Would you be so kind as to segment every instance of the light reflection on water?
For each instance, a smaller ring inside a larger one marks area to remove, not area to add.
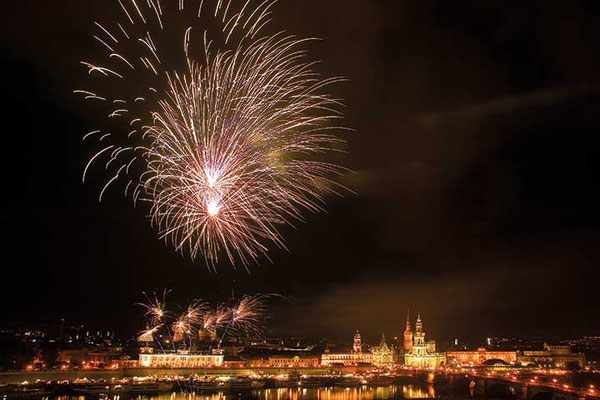
[[[384,400],[407,399],[424,399],[436,397],[433,386],[427,386],[423,387],[410,385],[391,385],[376,387],[366,386],[354,387],[293,388],[280,388],[253,390],[237,392],[210,392],[189,394],[181,393],[175,393],[146,396],[138,396],[127,398],[117,395],[104,397],[100,399],[113,400],[240,400],[358,400]],[[98,399],[98,397],[87,398],[83,396],[59,396],[54,400],[85,400]]]

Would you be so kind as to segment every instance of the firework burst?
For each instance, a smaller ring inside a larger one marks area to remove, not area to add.
[[[239,334],[250,335],[259,335],[264,329],[264,321],[267,314],[267,305],[266,301],[269,296],[261,295],[244,295],[231,309],[231,319],[230,328]]]
[[[202,314],[200,322],[200,327],[203,332],[207,333],[211,337],[215,338],[218,330],[223,328],[227,323],[228,316],[230,315],[229,309],[228,309],[223,305],[219,305],[213,310],[209,310]]]
[[[146,309],[146,315],[148,322],[150,326],[157,326],[163,324],[163,319],[167,316],[166,307],[166,297],[169,291],[165,290],[160,298],[155,292],[151,296],[145,293],[144,294],[148,302],[144,303],[137,304],[140,305]]]
[[[161,300],[155,294],[151,297],[146,295],[148,302],[139,304],[146,309],[147,326],[154,326],[142,332],[138,339],[142,342],[150,342],[154,340],[157,333],[164,327],[175,351],[179,345],[182,349],[193,349],[194,338],[207,338],[202,334],[208,334],[208,339],[220,348],[225,337],[260,337],[266,331],[265,322],[269,316],[267,312],[269,299],[275,295],[244,295],[239,300],[232,299],[226,303],[218,304],[214,308],[210,308],[207,303],[197,300],[192,301],[185,311],[178,314],[166,311],[165,291]]]
[[[340,141],[331,122],[339,117],[340,102],[322,92],[340,78],[322,79],[312,70],[313,63],[306,61],[301,39],[281,33],[270,35],[260,33],[268,22],[275,0],[258,2],[242,1],[237,9],[231,0],[198,1],[193,6],[182,1],[162,4],[160,0],[117,0],[123,12],[122,18],[109,25],[96,24],[97,33],[94,38],[105,52],[102,63],[82,62],[98,89],[88,88],[75,91],[89,100],[103,105],[111,123],[110,131],[94,130],[83,138],[95,141],[98,149],[84,170],[84,179],[92,162],[103,159],[110,177],[100,194],[100,200],[109,186],[122,180],[126,196],[150,202],[150,218],[162,238],[193,259],[201,255],[212,268],[223,251],[232,264],[239,260],[245,265],[267,252],[269,242],[284,248],[279,226],[301,220],[304,209],[314,212],[322,210],[323,194],[337,187],[330,179],[343,171],[340,167],[320,160],[320,154],[332,151]],[[203,25],[219,27],[211,31]]]

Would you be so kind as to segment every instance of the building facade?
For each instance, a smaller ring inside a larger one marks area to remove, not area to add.
[[[147,368],[205,368],[222,367],[224,364],[224,354],[205,354],[183,353],[140,353],[139,358],[139,366]]]
[[[321,365],[326,366],[355,366],[363,364],[373,364],[373,354],[369,352],[363,353],[323,353],[321,357]]]
[[[480,365],[490,360],[500,360],[512,365],[517,362],[517,351],[489,351],[484,348],[479,348],[475,351],[452,351],[445,353],[448,359],[452,358],[461,364],[468,365]]]
[[[584,353],[573,353],[571,346],[565,345],[555,346],[544,344],[543,350],[539,351],[523,351],[523,353],[517,357],[518,362],[525,364],[536,364],[544,367],[559,368],[566,368],[578,366],[581,369],[585,364],[585,357]]]
[[[320,358],[317,356],[295,355],[297,356],[275,356],[269,357],[268,362],[268,366],[272,368],[316,368],[320,366]]]
[[[371,350],[373,357],[373,364],[378,367],[389,367],[393,366],[394,362],[394,349],[389,347],[386,342],[384,333],[382,336],[379,346],[374,346]]]
[[[122,348],[117,347],[103,350],[99,349],[71,349],[61,350],[58,355],[58,362],[60,363],[89,368],[103,368],[110,367],[118,362],[122,355]]]
[[[419,314],[415,326],[415,331],[413,335],[413,340],[412,349],[405,354],[405,365],[415,368],[434,368],[438,367],[446,362],[446,355],[444,354],[435,352],[435,342],[430,343],[428,344],[425,340],[425,332],[423,329],[423,324]]]
[[[326,366],[354,366],[368,364],[373,364],[373,353],[369,352],[362,352],[362,342],[360,333],[357,330],[353,340],[353,347],[351,352],[343,353],[332,353],[325,351],[321,357],[321,365]]]

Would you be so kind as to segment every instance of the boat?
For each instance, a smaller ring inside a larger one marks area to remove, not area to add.
[[[297,381],[292,381],[291,379],[287,378],[283,379],[276,379],[274,382],[274,386],[277,388],[285,388],[290,387],[295,385]]]
[[[52,390],[40,387],[30,387],[22,385],[10,385],[8,386],[0,387],[0,398],[6,398],[10,399],[15,398],[33,398],[44,397],[49,396],[54,394]]]
[[[359,386],[365,383],[364,381],[356,377],[344,377],[340,378],[335,381],[335,386],[348,387],[350,387]]]
[[[324,381],[321,377],[315,376],[316,377],[309,376],[305,376],[307,377],[302,377],[299,382],[299,386],[304,387],[321,387],[324,385]]]
[[[139,382],[141,383],[134,382],[126,386],[126,394],[145,394],[164,393],[172,391],[174,387],[173,383],[167,382],[158,381],[156,382]]]
[[[394,382],[394,378],[389,376],[375,376],[367,378],[367,384],[371,386],[385,386],[392,385]]]
[[[116,383],[99,382],[97,383],[89,383],[75,386],[72,391],[76,394],[89,395],[111,395],[116,394],[123,395],[152,394],[163,393],[171,391],[173,388],[173,384],[168,382],[144,382]]]
[[[209,379],[206,380],[195,380],[192,382],[187,381],[182,384],[185,390],[190,390],[194,392],[213,391],[217,391],[225,389],[225,383]]]
[[[255,381],[247,378],[241,377],[236,378],[232,379],[225,382],[225,388],[231,390],[245,390],[258,389],[265,384],[260,385],[261,382]]]

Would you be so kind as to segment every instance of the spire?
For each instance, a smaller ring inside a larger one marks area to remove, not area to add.
[[[419,312],[417,319],[415,327],[416,332],[421,332],[422,330],[423,325],[421,319],[420,314]]]
[[[385,335],[386,334],[382,333],[381,342],[380,341],[380,346],[382,346],[386,344]]]
[[[410,312],[408,308],[407,311],[407,316],[406,327],[404,333],[403,348],[404,346],[405,351],[409,353],[412,351],[413,345],[413,333],[411,328],[410,317]]]
[[[354,334],[353,347],[353,352],[357,353],[361,353],[362,351],[362,345],[361,336],[358,330],[357,330],[355,336]]]

